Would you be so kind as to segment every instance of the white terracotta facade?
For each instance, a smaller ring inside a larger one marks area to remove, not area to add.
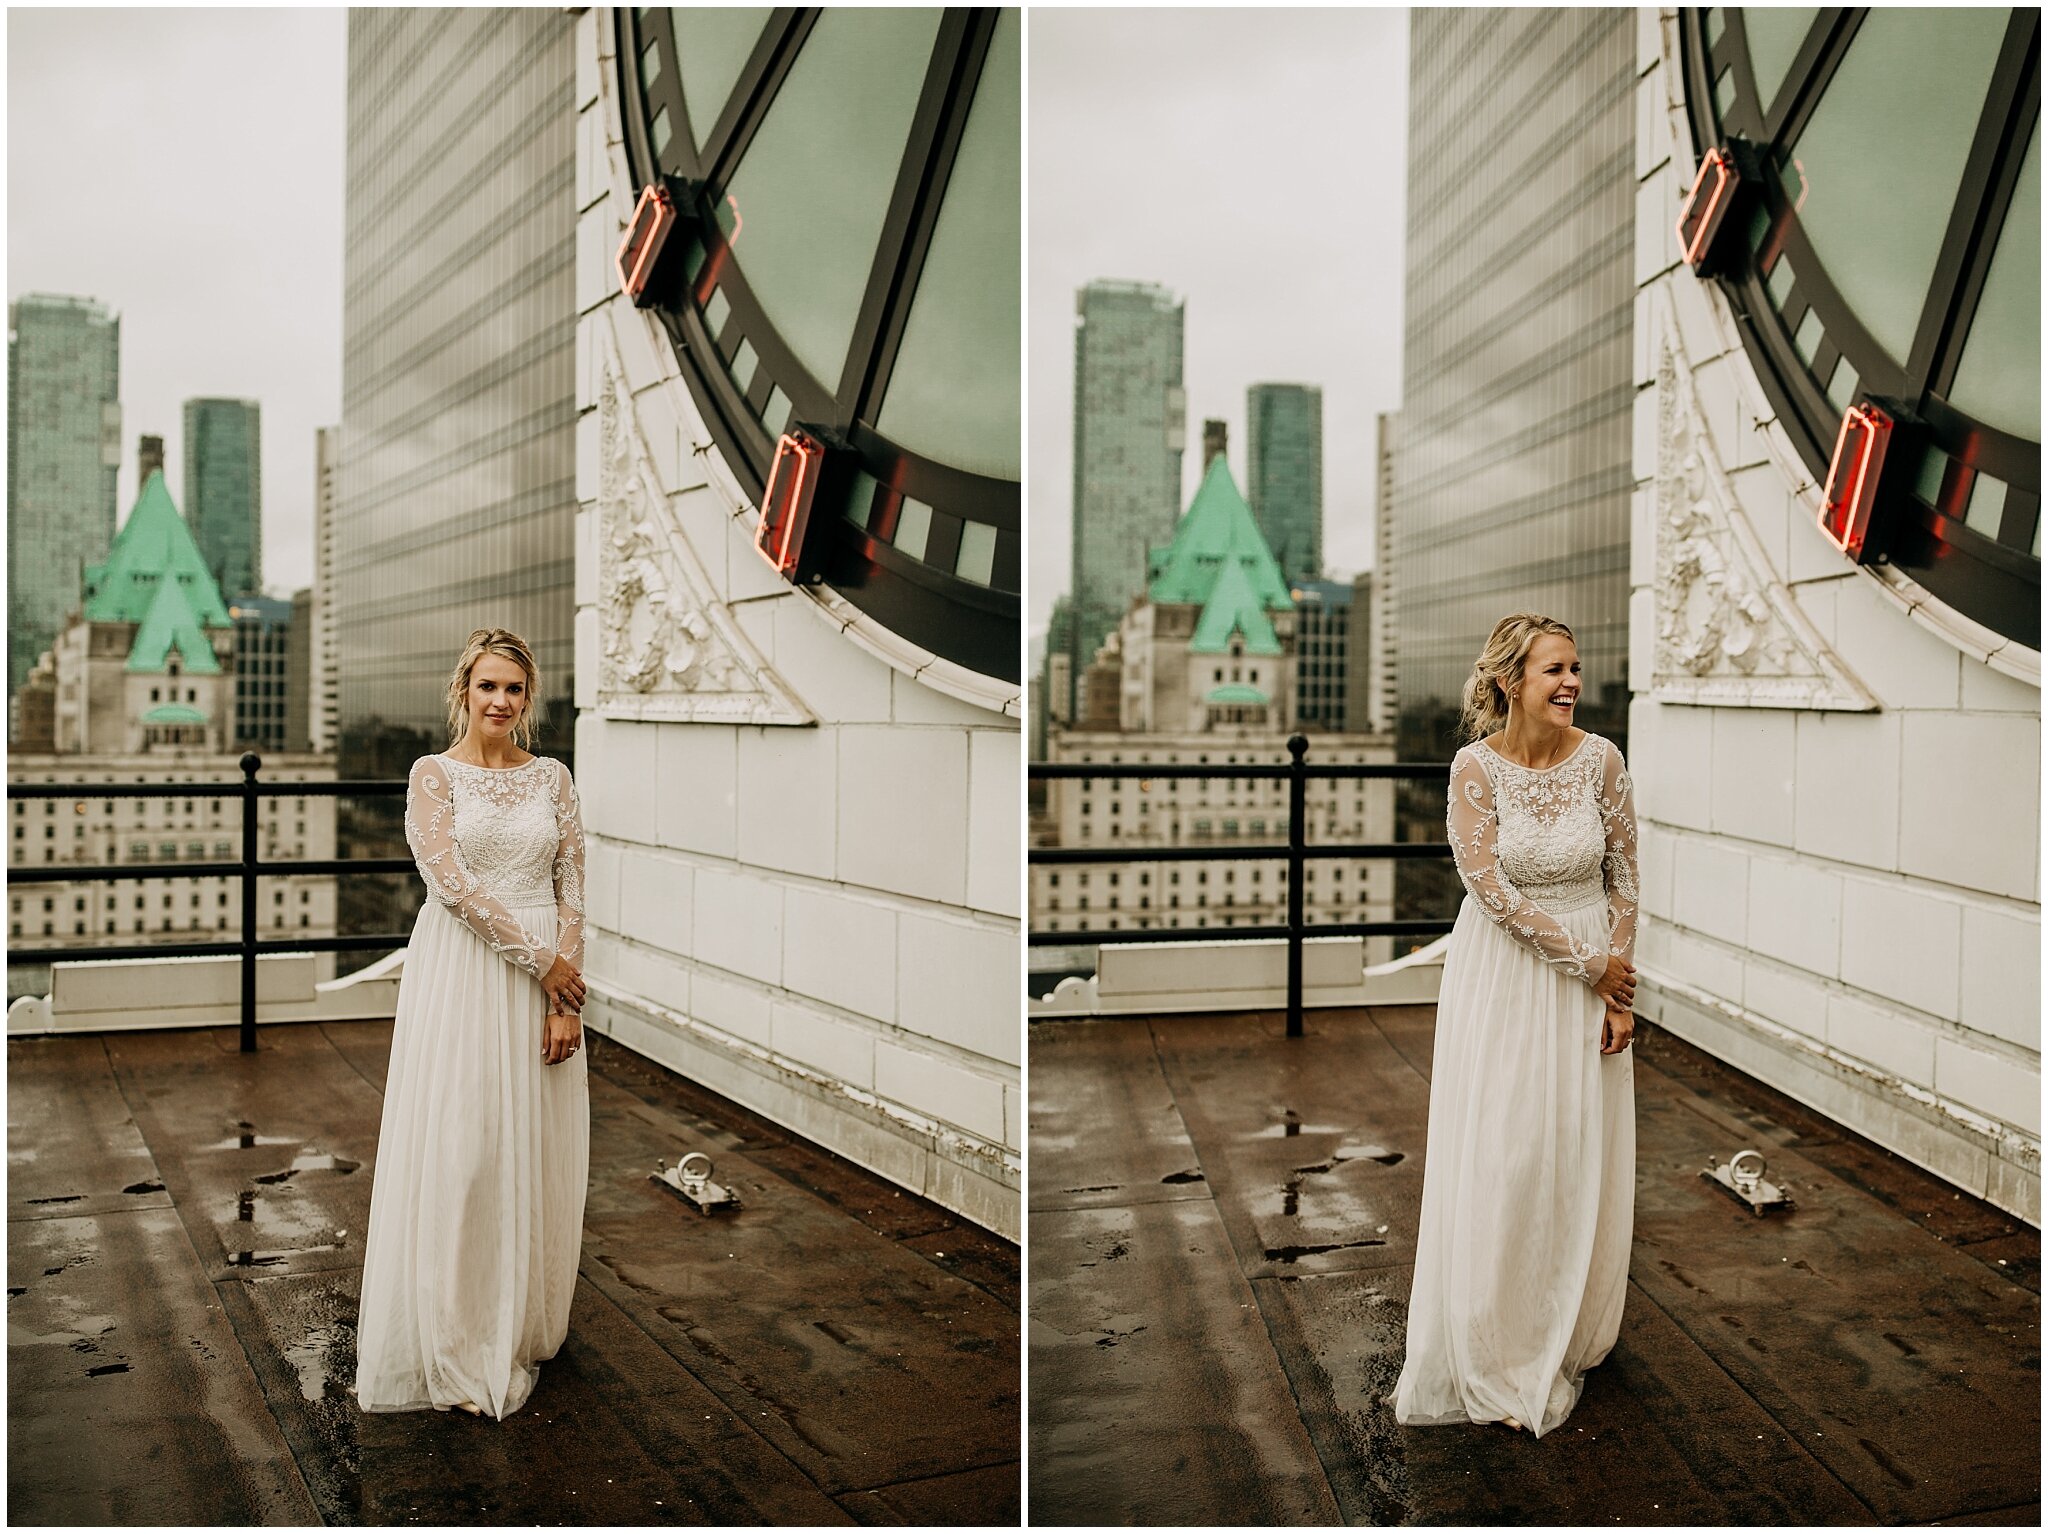
[[[697,413],[660,325],[619,296],[612,258],[635,199],[622,140],[609,11],[588,10],[577,18],[577,496],[577,769],[588,839],[590,1026],[1012,1240],[1021,1233],[1021,687],[993,682],[915,649],[825,589],[797,590],[778,577],[752,548],[757,516]]]
[[[1630,741],[1642,834],[1641,1014],[1975,1194],[2038,1224],[2040,1122],[2040,657],[1959,616],[1895,573],[1855,569],[1817,529],[1820,489],[1775,418],[1722,294],[1680,264],[1674,221],[1695,171],[1681,93],[1676,13],[1640,11]]]

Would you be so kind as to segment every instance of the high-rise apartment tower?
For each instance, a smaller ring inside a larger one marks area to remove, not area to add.
[[[7,499],[8,604],[8,687],[10,700],[78,605],[84,567],[105,559],[116,529],[116,478],[120,456],[119,319],[95,299],[33,293],[10,304]]]

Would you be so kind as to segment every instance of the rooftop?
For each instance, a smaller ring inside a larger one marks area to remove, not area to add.
[[[526,1407],[501,1424],[453,1413],[360,1414],[352,1401],[354,1319],[391,1023],[268,1025],[253,1056],[237,1054],[234,1029],[63,1036],[9,1041],[9,1515],[19,1523],[1015,1523],[1019,1514],[1018,1250],[600,1037],[591,1042],[591,1183],[570,1336]],[[703,1148],[745,1207],[704,1217],[647,1180],[657,1161]]]
[[[1493,1426],[1401,1428],[1384,1402],[1399,1373],[1422,1182],[1434,1006],[1311,1011],[1305,1039],[1287,1041],[1279,1014],[1211,1014],[1037,1023],[1030,1036],[1030,1511],[1039,1523],[1842,1524],[1950,1521],[2031,1526],[2039,1524],[2039,1233],[1649,1026],[1637,1047],[1638,1173],[1631,1282],[1619,1341],[1568,1420],[1540,1442]],[[1760,1150],[1797,1207],[1759,1218],[1697,1174],[1746,1145]]]

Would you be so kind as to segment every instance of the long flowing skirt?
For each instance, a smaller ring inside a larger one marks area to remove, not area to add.
[[[553,1067],[540,1058],[547,997],[531,976],[508,963],[431,897],[418,913],[400,987],[374,1177],[359,1313],[357,1400],[368,1411],[396,1411],[470,1403],[499,1419],[520,1408],[533,1389],[539,1363],[553,1356],[565,1339],[578,1266],[588,1169],[589,1130],[586,1050]],[[528,928],[554,943],[557,918],[552,898],[505,903]]]
[[[1468,896],[1460,908],[1447,954],[1437,1015],[1422,1207],[1404,1365],[1393,1399],[1398,1422],[1415,1425],[1514,1418],[1540,1436],[1564,1420],[1578,1400],[1585,1371],[1605,1359],[1617,1337],[1625,1295],[1633,1217],[1634,1134],[1632,1050],[1601,1056],[1602,1003],[1589,986],[1547,965],[1481,913]],[[1576,938],[1606,947],[1609,923],[1603,902],[1556,915]]]

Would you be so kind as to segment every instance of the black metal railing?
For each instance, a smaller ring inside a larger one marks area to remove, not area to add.
[[[1384,779],[1449,782],[1450,763],[1307,764],[1308,737],[1296,733],[1286,743],[1292,761],[1284,764],[1226,764],[1030,763],[1031,779],[1104,779],[1285,780],[1288,784],[1287,842],[1032,849],[1027,858],[1033,865],[1235,860],[1286,860],[1288,920],[1281,925],[1117,928],[1075,931],[1029,931],[1027,942],[1033,946],[1070,946],[1199,940],[1239,941],[1284,939],[1288,942],[1287,1035],[1301,1037],[1303,940],[1308,937],[1437,936],[1452,929],[1454,917],[1308,925],[1304,921],[1305,869],[1308,859],[1451,859],[1448,842],[1308,844],[1306,822],[1306,793],[1309,780]]]
[[[8,963],[19,964],[168,957],[241,956],[240,1047],[244,1053],[256,1050],[256,960],[259,954],[351,951],[406,946],[410,937],[401,933],[257,939],[257,880],[268,876],[411,872],[416,867],[411,857],[268,861],[258,857],[258,802],[273,797],[373,797],[402,795],[408,786],[405,779],[256,782],[261,757],[251,752],[240,756],[241,783],[80,783],[7,785],[8,800],[162,798],[237,798],[242,802],[240,861],[102,865],[54,864],[8,869],[12,884],[91,883],[202,877],[240,878],[241,884],[241,933],[232,941],[24,948],[9,944]]]

